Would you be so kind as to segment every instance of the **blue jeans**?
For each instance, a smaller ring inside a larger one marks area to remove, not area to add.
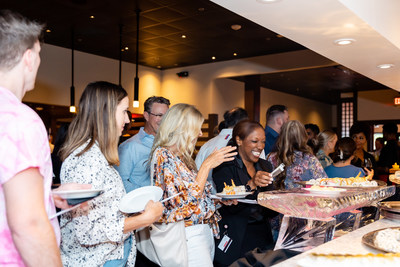
[[[126,264],[128,259],[129,253],[131,249],[132,243],[132,237],[128,237],[124,242],[124,254],[122,259],[110,260],[106,262],[103,266],[104,267],[124,267]]]

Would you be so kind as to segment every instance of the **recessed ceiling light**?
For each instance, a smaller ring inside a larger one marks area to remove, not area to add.
[[[233,56],[237,56],[237,53],[233,53]]]
[[[341,38],[343,39],[338,39],[333,42],[337,45],[343,46],[344,45],[348,45],[353,43],[357,40],[350,38]]]
[[[382,65],[378,65],[377,67],[383,69],[387,69],[395,67],[394,66],[394,64],[380,64]]]
[[[95,18],[92,14],[90,17],[90,19],[94,19]]]
[[[181,38],[184,38],[182,39],[186,38],[186,35],[182,35]]]
[[[352,23],[347,23],[343,26],[346,28],[355,28],[355,25]]]
[[[49,33],[52,31],[50,29],[46,29],[46,32]]]
[[[277,2],[282,0],[255,0],[258,2],[264,4]]]
[[[215,60],[217,58],[214,56],[213,55],[212,60]]]
[[[241,29],[242,27],[242,26],[238,24],[233,24],[235,25],[231,25],[231,28],[236,31]]]
[[[125,50],[129,50],[129,46],[128,48],[126,45]]]

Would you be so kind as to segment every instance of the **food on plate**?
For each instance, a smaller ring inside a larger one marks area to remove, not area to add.
[[[392,165],[392,167],[394,170],[398,170],[400,166],[396,163]]]
[[[360,266],[365,267],[373,267],[382,266],[389,267],[399,266],[400,262],[400,253],[371,254],[373,253],[365,254],[352,255],[346,254],[320,254],[312,253],[298,262],[299,266],[306,267],[322,266],[327,267],[333,266],[336,267],[340,266],[341,267],[356,267]]]
[[[224,181],[224,188],[222,192],[223,194],[228,195],[233,195],[246,193],[246,191],[245,186],[241,185],[242,186],[236,186],[233,180],[231,179],[232,184],[231,186],[227,185]]]
[[[377,182],[373,180],[371,180],[372,176],[369,175],[365,177],[360,177],[340,178],[326,178],[312,179],[307,182],[307,184],[314,185],[321,185],[340,186],[350,186],[354,187],[361,186],[378,186]]]
[[[400,184],[400,177],[396,177],[395,175],[390,175],[389,178],[390,181],[397,184]]]
[[[327,187],[314,185],[308,189],[311,189],[309,190],[322,191],[342,191],[343,189],[331,187]]]
[[[400,171],[396,171],[395,174],[393,174],[389,175],[389,180],[394,183],[399,184],[400,184]]]
[[[375,246],[387,252],[400,253],[400,229],[393,229],[389,228],[381,231],[378,231],[375,236],[374,242]]]

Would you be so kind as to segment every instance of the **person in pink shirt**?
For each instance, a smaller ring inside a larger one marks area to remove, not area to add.
[[[60,208],[64,208],[68,206],[65,200],[59,199],[54,199],[51,193],[52,169],[50,150],[46,130],[39,116],[21,101],[26,92],[34,88],[37,71],[40,64],[40,48],[39,37],[44,26],[28,20],[18,14],[2,10],[0,14],[0,155],[0,266],[61,266],[60,254],[58,246],[60,239],[60,231],[57,219],[49,220],[49,216],[55,214],[55,205]]]

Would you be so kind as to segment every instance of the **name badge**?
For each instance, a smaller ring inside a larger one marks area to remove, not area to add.
[[[232,243],[232,239],[230,238],[226,235],[224,235],[221,240],[221,241],[218,246],[219,249],[225,253],[226,253],[226,252],[231,244]]]

